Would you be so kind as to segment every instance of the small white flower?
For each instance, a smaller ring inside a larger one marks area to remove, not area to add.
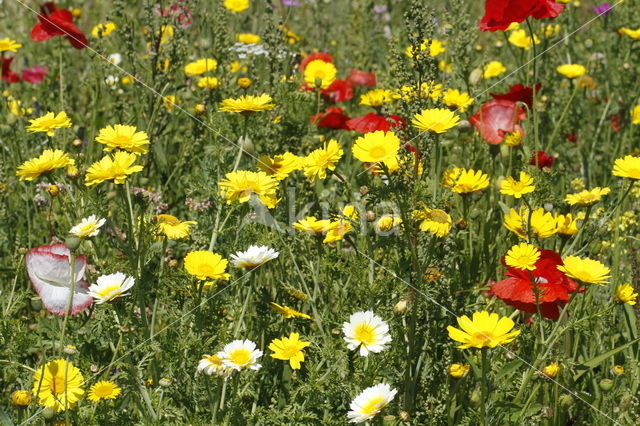
[[[239,371],[243,369],[259,370],[262,366],[256,362],[264,353],[257,349],[255,343],[249,340],[235,340],[225,346],[222,351],[218,352],[217,356],[222,359],[222,363],[224,367],[233,369]]]
[[[198,364],[197,371],[209,375],[228,376],[233,370],[228,368],[223,365],[222,358],[217,355],[211,355],[205,354]]]
[[[387,383],[382,383],[365,389],[359,395],[354,398],[350,405],[350,410],[347,415],[350,423],[362,423],[374,417],[393,400],[398,390],[392,389]]]
[[[351,350],[356,350],[360,345],[360,356],[368,356],[369,352],[378,353],[385,349],[385,345],[392,341],[387,323],[377,316],[371,311],[358,312],[351,315],[348,322],[343,323],[344,340],[348,343],[347,347]]]
[[[80,223],[72,227],[68,234],[81,238],[93,237],[98,235],[102,226],[106,223],[104,218],[98,219],[98,216],[92,215],[87,218],[82,219]]]
[[[116,66],[120,64],[122,60],[122,58],[121,54],[117,53],[114,53],[107,56],[107,59],[110,64],[116,65]]]
[[[118,82],[119,81],[118,77],[113,75],[110,75],[105,78],[105,83],[109,86],[115,86]]]
[[[135,279],[120,272],[112,274],[99,276],[95,285],[93,283],[88,289],[91,296],[95,299],[95,303],[100,304],[108,302],[122,296],[128,295],[127,291],[135,284]]]
[[[279,253],[274,249],[264,246],[251,246],[244,252],[240,251],[230,256],[233,265],[240,268],[254,268],[278,257]]]

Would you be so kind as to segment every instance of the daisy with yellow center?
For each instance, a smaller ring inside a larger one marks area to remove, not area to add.
[[[69,232],[70,235],[81,238],[85,238],[97,236],[100,232],[100,228],[105,224],[106,219],[103,218],[99,219],[95,214],[90,216],[82,219],[78,225],[73,226]]]
[[[85,178],[85,186],[93,186],[111,180],[116,184],[123,184],[129,175],[142,171],[144,166],[132,164],[139,158],[135,154],[122,151],[118,151],[113,156],[107,155],[97,162],[93,163],[88,169]]]
[[[32,392],[37,398],[39,404],[55,411],[62,411],[74,407],[76,403],[80,400],[85,391],[82,388],[84,384],[84,379],[79,369],[69,362],[63,359],[59,359],[47,363],[36,371],[33,378],[34,382]]]
[[[395,397],[397,390],[393,389],[387,383],[383,383],[364,389],[350,404],[350,410],[347,414],[350,423],[363,423],[373,418],[383,410]]]
[[[252,245],[245,251],[240,251],[230,256],[231,261],[233,265],[239,268],[252,269],[262,265],[269,261],[275,259],[279,256],[279,252],[267,246],[258,246]]]
[[[246,369],[257,370],[261,368],[261,365],[256,362],[263,355],[262,351],[256,349],[256,344],[249,340],[236,340],[226,345],[225,345],[222,351],[218,352],[217,356],[221,358],[224,367],[239,371]]]
[[[449,186],[450,190],[455,193],[462,194],[470,193],[481,190],[489,186],[489,176],[480,170],[464,169],[458,169],[458,171],[452,180],[453,180]],[[447,182],[447,178],[445,176],[445,183]]]
[[[233,370],[228,368],[224,366],[222,362],[222,358],[217,355],[211,355],[205,354],[199,362],[197,369],[197,371],[208,375],[226,376],[230,374]]]
[[[634,287],[627,283],[619,285],[616,289],[615,297],[618,302],[625,304],[631,305],[635,305],[639,294],[635,291]]]
[[[248,9],[250,4],[250,0],[224,0],[223,4],[226,9],[232,12],[236,13],[240,13]]]
[[[193,62],[188,63],[184,68],[184,73],[188,76],[197,76],[216,69],[218,64],[216,60],[212,58],[203,58],[197,60]]]
[[[180,221],[177,217],[166,214],[156,215],[156,219],[159,233],[173,240],[185,239],[189,237],[190,233],[190,227],[198,223],[194,221]]]
[[[100,130],[98,136],[94,139],[98,142],[105,145],[104,151],[108,152],[118,148],[130,152],[138,154],[144,154],[148,152],[149,139],[147,133],[143,131],[138,132],[135,126],[117,124],[112,126],[108,126]]]
[[[610,193],[610,188],[607,187],[603,188],[597,187],[590,190],[584,190],[580,192],[572,194],[566,194],[565,200],[568,204],[573,205],[584,205],[586,206],[594,204],[599,201],[600,201],[603,196]]]
[[[474,100],[469,94],[460,91],[456,89],[448,89],[444,92],[442,101],[446,106],[451,107],[456,109],[460,112],[464,112],[467,108],[473,104]]]
[[[458,348],[463,349],[472,348],[492,348],[506,344],[511,342],[520,334],[520,330],[512,330],[514,326],[514,322],[508,317],[501,317],[495,313],[490,313],[486,311],[481,311],[473,314],[472,319],[469,319],[466,315],[456,318],[461,330],[452,326],[447,327],[450,339],[462,343]]]
[[[121,393],[121,389],[116,383],[109,381],[99,381],[90,387],[88,394],[88,398],[90,401],[97,402],[101,400],[116,399]]]
[[[64,168],[75,164],[75,160],[69,157],[69,155],[61,150],[56,149],[56,150],[47,149],[39,156],[26,161],[21,165],[18,168],[16,175],[19,176],[19,180],[25,180],[30,181],[35,179],[44,174],[60,168]]]
[[[386,347],[386,345],[392,341],[387,323],[377,316],[371,311],[364,311],[355,313],[351,315],[348,322],[344,322],[342,329],[347,346],[349,350],[355,350],[359,348],[359,354],[362,356],[368,356],[370,352],[377,353],[382,352]]]
[[[368,163],[384,163],[396,158],[398,150],[400,149],[400,139],[392,132],[377,131],[366,133],[357,139],[352,147],[354,157],[363,162]]]
[[[562,271],[568,276],[584,283],[594,284],[598,284],[602,285],[607,283],[610,276],[610,269],[600,262],[589,258],[583,258],[576,256],[570,256],[563,259],[563,265],[557,266],[558,270]]]
[[[57,115],[52,112],[49,112],[43,116],[35,119],[30,120],[30,124],[27,128],[27,131],[33,133],[45,132],[49,136],[53,136],[56,129],[63,128],[69,128],[72,124],[70,119],[64,111],[57,113]]]
[[[579,77],[585,74],[587,70],[584,66],[577,64],[565,64],[559,66],[556,68],[557,72],[570,79],[575,79],[573,78]]]
[[[520,172],[519,181],[515,180],[513,177],[509,177],[502,181],[501,186],[500,193],[507,195],[511,195],[518,199],[522,197],[525,194],[533,192],[535,189],[534,183],[534,179],[525,172]]]
[[[218,183],[222,196],[227,200],[227,205],[235,202],[244,203],[249,201],[252,196],[257,196],[261,203],[270,208],[274,208],[279,200],[276,197],[276,191],[278,187],[278,181],[262,171],[258,172],[240,170],[233,172],[227,173],[223,179]]]
[[[361,96],[360,101],[360,105],[363,105],[375,107],[380,107],[393,101],[396,97],[394,93],[390,90],[386,89],[374,89],[367,92]]]
[[[248,95],[241,96],[240,98],[234,99],[226,99],[221,102],[220,112],[224,112],[248,114],[267,110],[271,110],[276,106],[272,103],[272,98],[267,94],[263,94],[258,96]]]
[[[483,75],[484,79],[487,79],[499,76],[508,70],[501,62],[497,61],[492,61],[485,65],[483,71]]]
[[[452,225],[452,217],[444,211],[439,209],[434,209],[424,208],[426,209],[412,211],[412,215],[415,221],[416,220],[422,221],[419,226],[422,232],[428,232],[437,237],[444,237],[450,232]]]
[[[273,156],[275,157],[261,156],[258,161],[257,167],[268,175],[278,180],[283,180],[293,172],[302,168],[303,164],[303,159],[300,157],[290,152],[283,153],[285,154]]]
[[[22,44],[17,43],[16,41],[9,38],[3,38],[5,39],[0,39],[0,52],[17,52],[18,49],[22,47]]]
[[[94,298],[96,304],[101,304],[112,301],[117,298],[128,295],[127,291],[135,285],[135,279],[120,272],[112,274],[99,276],[95,284],[92,284],[88,289],[88,294]]]
[[[108,22],[104,24],[99,24],[93,27],[91,34],[94,38],[98,38],[105,37],[109,35],[117,29],[117,25],[113,22]]]
[[[433,133],[444,133],[451,128],[456,126],[460,121],[460,117],[451,110],[443,108],[435,108],[433,109],[427,109],[418,114],[414,115],[414,119],[412,121],[413,126],[420,131],[427,131]]]
[[[219,80],[215,77],[201,77],[198,81],[197,85],[198,87],[206,89],[211,90],[215,89],[219,87]]]
[[[214,279],[229,280],[230,274],[226,272],[228,261],[218,254],[208,251],[192,251],[187,254],[184,259],[184,267],[189,274],[200,280]]]
[[[334,228],[338,226],[338,223],[325,219],[320,220],[313,216],[309,216],[294,223],[293,225],[295,229],[314,235],[321,235],[325,234]]]
[[[335,81],[337,70],[334,64],[320,60],[313,60],[307,64],[304,70],[304,80],[308,86],[315,88],[326,89]]]
[[[524,242],[512,247],[507,253],[505,257],[505,262],[507,266],[513,267],[522,270],[527,270],[532,271],[536,269],[536,263],[539,259],[541,255],[540,250],[530,244]]]
[[[325,179],[327,170],[333,171],[336,167],[336,164],[345,153],[339,143],[336,140],[332,139],[325,143],[323,147],[315,150],[305,157],[303,161],[303,168],[305,177],[311,181],[318,179]]]
[[[305,358],[303,349],[312,343],[299,340],[299,334],[293,332],[287,337],[283,337],[280,339],[275,339],[269,344],[268,348],[274,352],[274,353],[270,355],[272,358],[289,361],[290,367],[295,370],[300,369],[301,365]]]
[[[636,180],[640,180],[640,157],[636,157],[628,155],[623,158],[616,159],[614,165],[613,171],[613,175],[619,177],[632,179]]]
[[[302,313],[286,306],[283,306],[273,302],[270,302],[270,307],[277,312],[287,319],[299,317],[299,318],[312,319],[309,315]]]

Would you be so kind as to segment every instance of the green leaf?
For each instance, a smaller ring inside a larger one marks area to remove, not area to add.
[[[495,378],[498,380],[505,376],[509,375],[523,365],[523,361],[519,360],[514,360],[502,366],[502,367],[496,374]]]
[[[605,360],[611,357],[625,349],[636,342],[640,341],[640,339],[636,339],[631,341],[609,351],[595,357],[583,363],[580,367],[586,368],[583,370],[574,377],[574,380],[578,380],[581,376],[589,370],[598,366]]]

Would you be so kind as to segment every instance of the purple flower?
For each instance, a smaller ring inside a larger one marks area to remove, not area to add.
[[[610,14],[613,8],[610,3],[604,3],[597,6],[592,9],[596,14],[601,15],[606,15]]]
[[[388,7],[386,5],[383,5],[379,6],[375,6],[373,9],[373,10],[376,14],[380,14],[385,13],[388,11]]]
[[[282,0],[282,4],[285,6],[293,6],[295,7],[300,6],[300,3],[294,0]]]

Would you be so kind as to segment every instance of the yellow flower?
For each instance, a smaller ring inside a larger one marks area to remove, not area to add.
[[[443,42],[434,39],[430,41],[425,38],[419,47],[419,53],[427,50],[427,47],[429,50],[428,54],[432,57],[435,57],[446,51]],[[413,46],[409,46],[405,49],[405,53],[409,58],[413,58],[415,53]]]
[[[584,190],[580,192],[572,194],[566,194],[565,201],[571,205],[591,205],[601,200],[602,197],[610,193],[610,188],[606,187],[604,188],[597,187],[590,190]]]
[[[456,89],[447,89],[443,95],[443,103],[447,106],[455,108],[461,112],[464,112],[469,106],[473,104],[474,100],[469,94],[460,91]]]
[[[447,372],[450,377],[457,379],[463,378],[467,375],[470,370],[470,365],[461,363],[453,363],[455,364],[451,364],[447,369]]]
[[[303,164],[303,159],[290,152],[286,152],[281,155],[277,155],[272,158],[267,156],[261,156],[258,161],[257,167],[268,175],[271,176],[277,180],[283,180],[294,171],[301,169]]]
[[[169,25],[162,25],[160,29],[160,44],[163,45],[169,43],[173,37],[175,32],[173,26]]]
[[[104,151],[111,151],[116,148],[119,148],[137,154],[144,154],[148,152],[148,146],[149,142],[148,135],[142,131],[138,132],[135,126],[116,124],[117,125],[104,127],[99,131],[99,135],[95,139],[96,141],[105,145]]]
[[[198,223],[194,221],[180,221],[177,217],[166,214],[161,214],[156,216],[156,220],[158,225],[158,232],[170,239],[175,240],[188,238],[190,234],[190,227]]]
[[[257,172],[240,170],[228,173],[218,184],[222,196],[227,200],[227,204],[234,202],[244,203],[249,201],[252,195],[257,196],[262,203],[269,208],[273,208],[277,204],[276,193],[278,186],[278,181],[272,177],[261,171]]]
[[[506,145],[512,147],[517,147],[521,145],[522,145],[523,138],[523,134],[519,131],[516,130],[516,131],[508,133],[505,138],[504,140]]]
[[[623,27],[618,30],[619,33],[627,36],[635,40],[640,40],[640,28],[633,30],[629,28],[625,27]]]
[[[640,105],[636,105],[631,111],[631,114],[632,124],[637,125],[639,125],[640,123]]]
[[[438,64],[438,69],[443,72],[448,73],[452,73],[454,69],[453,65],[452,63],[448,63],[444,60],[440,60]]]
[[[393,101],[396,97],[394,93],[390,90],[386,89],[373,89],[361,95],[360,101],[360,105],[363,105],[375,107],[380,107]]]
[[[453,340],[464,343],[457,348],[464,349],[472,347],[477,348],[492,348],[509,343],[515,339],[520,334],[520,330],[512,330],[514,326],[514,322],[508,317],[501,317],[495,313],[490,313],[486,311],[481,311],[473,314],[472,320],[465,315],[457,318],[458,325],[463,329],[461,330],[452,326],[448,326],[449,337]]]
[[[587,71],[585,67],[581,65],[577,64],[565,64],[557,67],[556,70],[561,74],[570,79],[572,79],[584,75]]]
[[[363,162],[373,163],[377,163],[389,161],[395,158],[400,147],[400,139],[392,132],[376,131],[367,133],[357,139],[352,147],[353,154],[355,158]]]
[[[283,32],[284,36],[284,38],[287,42],[289,44],[295,44],[303,40],[303,37],[302,37],[295,33],[285,26],[283,25],[279,25],[279,29]]]
[[[226,99],[221,102],[221,108],[218,110],[222,112],[241,113],[247,114],[255,112],[273,109],[276,105],[272,103],[272,98],[267,94],[263,94],[258,96],[248,95],[241,96],[240,98],[234,99]]]
[[[204,76],[206,77],[201,77],[198,81],[197,85],[198,87],[207,89],[211,90],[216,88],[219,87],[219,80],[215,77],[208,77]]]
[[[13,405],[20,406],[24,407],[30,404],[32,400],[32,396],[31,391],[25,390],[15,390],[11,395],[11,402]]]
[[[18,171],[16,173],[20,180],[25,180],[30,181],[35,179],[42,174],[47,173],[56,169],[67,167],[75,164],[75,160],[69,157],[69,155],[61,150],[56,149],[56,150],[47,149],[39,156],[26,161],[18,167]]]
[[[557,362],[553,362],[543,367],[542,372],[546,377],[553,379],[557,377],[561,370],[561,365]]]
[[[239,13],[244,11],[248,9],[250,4],[248,0],[224,0],[224,7],[228,10],[235,13]]]
[[[624,304],[635,305],[638,293],[633,292],[636,290],[630,284],[626,283],[620,285],[616,288],[615,297],[617,301]]]
[[[378,220],[375,227],[377,232],[385,232],[390,231],[395,228],[402,224],[402,220],[400,216],[390,214],[386,214],[381,217]]]
[[[334,64],[320,60],[314,60],[308,63],[304,71],[304,81],[311,87],[325,89],[329,87],[335,80],[337,71]]]
[[[342,240],[345,234],[351,231],[353,228],[350,222],[346,220],[338,220],[330,223],[331,229],[327,232],[325,237],[323,241],[326,244]]]
[[[510,43],[525,50],[529,50],[534,44],[540,44],[540,39],[535,35],[532,37],[527,35],[526,31],[522,29],[517,29],[519,30],[512,31],[508,39]]]
[[[113,22],[108,22],[104,24],[99,24],[93,27],[91,31],[91,35],[96,38],[105,37],[109,35],[117,29],[117,25]]]
[[[444,237],[450,232],[452,225],[452,217],[444,211],[439,209],[432,209],[426,208],[421,210],[416,210],[412,212],[413,219],[421,221],[420,225],[420,230],[424,232],[428,232],[438,237]]]
[[[395,95],[395,98],[402,99],[408,101],[414,100],[416,98],[429,98],[434,101],[438,100],[442,94],[443,84],[438,84],[433,81],[423,82],[420,87],[419,91],[416,86],[402,86]]]
[[[612,372],[616,375],[621,375],[625,373],[625,370],[623,366],[621,365],[616,365],[612,368]]]
[[[184,266],[187,272],[200,280],[214,279],[229,280],[230,274],[226,272],[228,261],[218,254],[208,251],[192,251],[187,254],[184,259]]]
[[[291,308],[284,306],[278,304],[270,301],[270,307],[288,319],[298,317],[308,319],[312,319],[309,315],[299,312]]]
[[[520,172],[519,181],[516,181],[513,177],[509,177],[502,181],[501,186],[500,193],[507,195],[511,195],[518,199],[522,197],[525,194],[533,192],[535,189],[534,183],[534,179],[525,172]]]
[[[560,24],[550,24],[548,25],[544,25],[542,29],[542,33],[546,38],[551,37],[556,35],[559,34],[560,30],[561,29]]]
[[[536,269],[535,265],[541,255],[540,251],[533,245],[524,242],[514,246],[506,253],[505,260],[506,265],[522,270],[527,270],[532,271]]]
[[[22,44],[17,43],[16,41],[9,38],[5,38],[0,40],[0,52],[17,52],[18,49],[22,47]]]
[[[123,184],[129,175],[143,170],[143,165],[132,165],[137,159],[136,154],[126,152],[122,151],[118,151],[112,156],[107,155],[100,160],[92,164],[87,171],[85,178],[85,186],[92,186],[109,180],[113,180],[115,184]]]
[[[21,107],[22,102],[19,100],[13,99],[11,99],[7,101],[7,106],[11,114],[16,116],[21,117],[27,114],[31,114],[33,110],[31,109],[33,108],[25,108]]]
[[[554,235],[557,231],[557,222],[552,213],[546,211],[542,208],[537,208],[531,215],[531,231],[539,238],[546,238]],[[526,226],[529,219],[529,208],[522,207],[518,210],[511,208],[509,214],[504,217],[504,226],[509,230],[515,233],[521,238],[526,239],[527,237]]]
[[[274,352],[271,356],[273,358],[283,360],[288,360],[292,369],[300,369],[301,364],[304,360],[304,354],[303,349],[312,343],[299,340],[299,334],[292,332],[289,337],[284,337],[280,339],[275,339],[269,344],[268,348]]]
[[[412,121],[413,126],[420,131],[426,131],[434,133],[444,133],[449,129],[456,126],[460,122],[460,117],[448,109],[442,108],[434,108],[432,109],[424,109],[421,113],[414,115],[414,119]]]
[[[203,58],[197,60],[193,62],[188,63],[184,68],[184,73],[188,76],[197,76],[216,69],[218,64],[216,60],[212,58]]]
[[[88,394],[88,398],[90,401],[97,402],[101,400],[110,399],[115,399],[119,396],[121,392],[121,388],[115,383],[110,381],[99,381],[90,387]]]
[[[167,111],[171,112],[176,105],[177,105],[179,101],[177,97],[173,95],[167,95],[162,98],[162,101],[164,106]]]
[[[250,44],[255,44],[260,43],[261,39],[259,35],[254,34],[250,33],[241,33],[236,35],[236,39],[239,43]]]
[[[640,180],[640,157],[635,157],[628,155],[623,158],[616,159],[613,170],[613,175],[620,177],[633,179]]]
[[[578,221],[584,220],[584,213],[580,213],[575,217],[570,213],[565,215],[560,214],[556,216],[557,226],[557,233],[565,235],[575,235],[579,231],[578,226]]]
[[[325,143],[323,147],[313,151],[303,159],[303,163],[304,175],[311,181],[319,178],[322,179],[326,178],[326,170],[334,171],[336,167],[336,164],[345,153],[339,143],[336,140],[332,139]]]
[[[69,408],[73,408],[78,400],[80,400],[85,391],[81,388],[84,384],[84,379],[79,369],[71,363],[63,359],[47,362],[43,367],[37,369],[34,375],[34,382],[32,391],[37,397],[39,404],[56,411],[61,411]]]
[[[489,186],[489,176],[480,170],[464,169],[458,169],[459,173],[455,177],[450,185],[446,185],[455,193],[464,194],[481,190]]]
[[[329,220],[325,219],[319,220],[314,216],[310,216],[293,223],[294,228],[300,231],[306,232],[313,235],[321,235],[326,233],[338,226],[338,222],[333,222]]]
[[[251,86],[252,82],[253,81],[249,78],[245,77],[240,77],[242,78],[238,78],[236,82],[238,86],[244,89],[245,89]]]
[[[483,77],[486,79],[499,76],[500,75],[507,71],[506,67],[502,63],[498,61],[492,61],[485,65],[483,72]]]
[[[583,258],[576,256],[570,256],[562,260],[564,264],[556,267],[570,277],[586,283],[597,284],[605,284],[610,277],[610,269],[598,261],[588,258]]]
[[[53,136],[56,128],[69,128],[72,124],[66,113],[62,111],[55,116],[53,112],[49,112],[43,116],[35,119],[30,120],[30,124],[27,128],[27,131],[34,133],[41,132],[46,132],[48,136]]]

